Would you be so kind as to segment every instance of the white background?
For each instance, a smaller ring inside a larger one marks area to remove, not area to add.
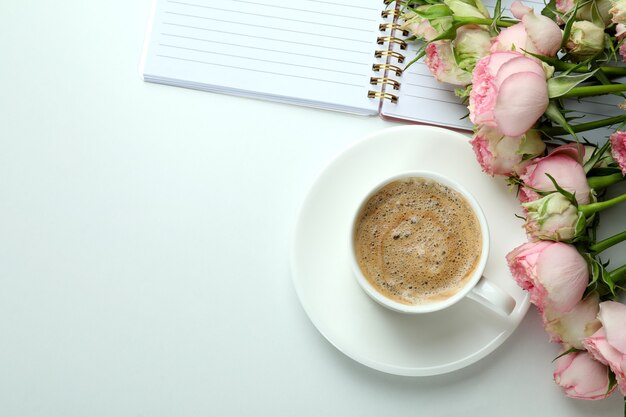
[[[319,334],[301,308],[292,285],[289,268],[289,240],[299,206],[312,182],[332,157],[367,134],[396,124],[380,120],[143,83],[137,69],[150,7],[150,1],[0,1],[0,334],[0,416],[370,416],[393,415],[420,416],[555,416],[622,415],[622,399],[617,393],[609,400],[594,403],[567,399],[552,381],[552,360],[559,347],[549,343],[533,308],[513,336],[494,353],[470,367],[451,374],[426,378],[397,377],[371,370],[342,355]]]

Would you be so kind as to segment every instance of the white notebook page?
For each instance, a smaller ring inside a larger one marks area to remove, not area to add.
[[[454,86],[436,81],[422,60],[414,64],[399,77],[390,76],[401,82],[398,104],[394,104],[387,100],[383,103],[381,112],[383,116],[432,124],[448,126],[470,130],[473,126],[467,117],[468,109],[454,93]],[[623,101],[620,97],[607,95],[585,99],[580,101],[570,99],[566,103],[566,108],[573,110],[582,118],[572,123],[582,123],[623,114],[623,110],[619,109],[616,105]],[[416,56],[418,47],[415,42],[411,42],[406,50],[401,52],[397,44],[394,49],[404,54],[408,62]],[[538,13],[544,6],[543,1],[523,1],[527,5],[533,7]],[[592,131],[589,136],[601,138],[611,133],[606,129]],[[489,11],[493,15],[493,5],[485,2]],[[511,15],[507,8],[504,15]],[[582,133],[581,137],[586,137],[586,133]]]
[[[367,98],[375,50],[380,48],[376,43],[381,21],[382,0],[364,0],[351,4],[350,0],[329,1],[315,0],[192,0],[186,1],[156,0],[154,6],[154,18],[144,53],[142,71],[145,80],[207,90],[367,114],[377,113],[379,101]]]

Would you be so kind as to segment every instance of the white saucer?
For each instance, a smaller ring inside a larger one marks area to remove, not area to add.
[[[293,279],[297,293],[306,312],[319,331],[338,349],[353,359],[369,367],[392,374],[415,376],[435,375],[456,370],[472,364],[494,350],[509,337],[522,320],[529,307],[529,296],[513,281],[505,261],[505,254],[526,240],[520,219],[514,217],[520,208],[514,193],[509,190],[502,178],[492,178],[481,171],[466,136],[449,130],[426,126],[402,126],[383,130],[369,136],[346,151],[329,164],[316,181],[304,201],[295,230],[291,259]],[[348,237],[351,219],[362,197],[381,180],[396,173],[418,169],[443,173],[465,186],[479,201],[489,222],[491,247],[485,275],[515,298],[517,304],[509,319],[503,319],[472,300],[464,299],[449,309],[440,312],[413,316],[392,312],[377,304],[360,288],[351,272],[348,251]]]

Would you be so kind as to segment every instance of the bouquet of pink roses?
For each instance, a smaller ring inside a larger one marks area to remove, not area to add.
[[[530,293],[531,301],[540,312],[550,340],[562,344],[562,353],[555,361],[554,379],[570,397],[591,400],[603,399],[618,389],[626,397],[626,306],[616,300],[626,281],[626,266],[610,269],[602,254],[607,248],[626,240],[626,231],[600,241],[596,237],[601,212],[626,200],[626,194],[609,199],[603,198],[608,188],[623,180],[626,173],[626,133],[619,130],[626,121],[626,114],[582,123],[577,115],[567,108],[568,99],[610,94],[619,95],[626,90],[626,84],[618,81],[626,73],[626,67],[619,64],[626,58],[626,0],[553,0],[539,13],[516,0],[510,7],[511,18],[504,17],[498,0],[492,17],[480,0],[401,0],[403,28],[422,46],[416,60],[422,59],[437,80],[457,85],[456,95],[467,104],[469,117],[475,128],[470,143],[482,168],[487,174],[505,176],[518,190],[528,242],[512,250],[507,256],[508,265],[517,283]],[[608,137],[593,137],[594,129],[610,127],[617,129]],[[580,138],[581,131],[591,136],[595,143]]]

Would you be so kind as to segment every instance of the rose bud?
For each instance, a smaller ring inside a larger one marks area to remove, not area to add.
[[[462,26],[457,31],[457,35],[453,42],[454,52],[459,68],[469,72],[473,71],[477,61],[481,58],[489,54],[491,39],[489,32],[477,26]]]
[[[569,241],[584,231],[586,223],[586,218],[565,196],[558,192],[554,192],[539,199],[522,204],[527,214],[526,221],[524,226],[527,233],[530,237],[537,239],[560,241]]]
[[[517,1],[511,5],[511,11],[516,18],[522,21],[513,26],[502,30],[499,35],[495,38],[491,52],[512,50],[548,56],[555,56],[560,48],[562,40],[562,32],[558,25],[548,17],[541,15],[536,15],[531,8],[524,6],[521,2]]]
[[[479,60],[473,73],[472,80],[473,85],[469,100],[470,120],[477,125],[483,124],[487,126],[496,128],[503,134],[509,136],[521,136],[533,126],[545,111],[549,103],[546,78],[542,65],[537,60],[529,58],[518,52],[496,52]]]
[[[470,142],[483,171],[491,175],[503,175],[507,176],[518,174],[527,165],[531,163],[531,159],[540,155],[544,152],[546,146],[539,134],[535,131],[531,130],[520,136],[514,137],[504,135],[494,128],[484,126],[480,126]]]
[[[575,62],[579,62],[594,57],[604,50],[605,40],[604,28],[600,27],[589,21],[581,20],[573,23],[569,37],[566,44],[567,51]]]
[[[565,394],[570,398],[588,400],[597,400],[604,399],[614,391],[615,387],[612,387],[609,391],[610,383],[609,376],[607,367],[601,363],[595,360],[586,352],[572,352],[558,358],[555,362],[556,366],[554,373],[554,381],[565,390]]]
[[[472,77],[471,73],[463,70],[457,65],[456,60],[452,46],[452,42],[449,40],[433,41],[427,45],[426,50],[425,63],[429,70],[438,81],[461,86],[469,85]]]
[[[556,191],[554,184],[548,175],[552,176],[559,186],[565,190],[575,195],[576,201],[580,204],[588,204],[591,200],[591,190],[588,184],[586,174],[581,162],[583,158],[582,154],[580,156],[568,145],[557,148],[544,158],[535,159],[533,162],[526,166],[520,176],[525,186],[520,189],[519,197],[521,202],[528,202],[540,197],[534,190],[549,192]]]
[[[596,360],[608,366],[615,373],[618,385],[622,394],[626,396],[626,305],[612,301],[600,302],[600,311],[598,317],[603,326],[591,336],[583,340],[583,345]]]
[[[565,243],[548,241],[538,241],[525,243],[511,251],[506,257],[509,268],[517,284],[530,293],[531,301],[542,313],[547,308],[554,314],[561,314],[569,312],[581,300],[589,280],[589,269],[586,261],[573,246]]]
[[[434,27],[429,20],[412,11],[402,14],[401,18],[404,22],[399,29],[405,30],[417,38],[429,42],[447,30],[452,27],[452,17],[450,16],[443,17],[436,19],[439,30]],[[431,6],[426,5],[415,8],[419,11],[426,11]]]

